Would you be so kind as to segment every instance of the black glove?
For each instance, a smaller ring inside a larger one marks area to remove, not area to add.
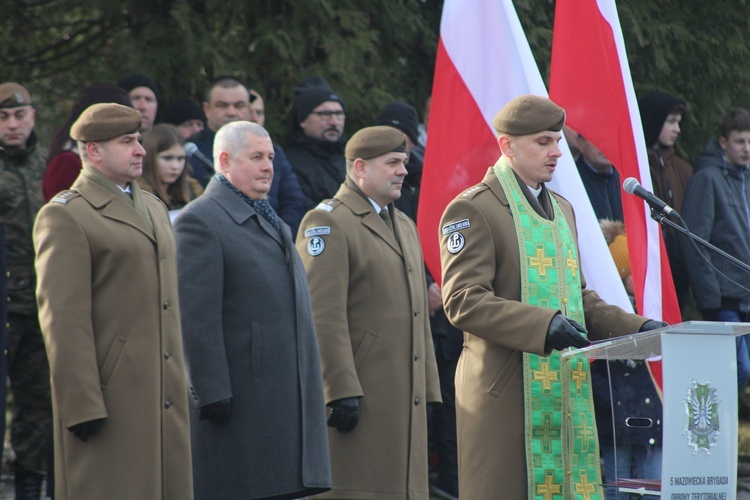
[[[585,329],[575,321],[564,316],[558,313],[551,320],[548,330],[545,345],[545,351],[550,353],[553,349],[558,350],[562,350],[568,347],[574,347],[581,348],[590,345],[589,340],[581,334],[588,333]]]
[[[340,432],[348,432],[354,429],[358,422],[359,418],[359,398],[355,397],[350,397],[337,400],[327,404],[331,409],[327,422],[328,427],[335,427]]]
[[[85,442],[87,441],[89,437],[93,436],[97,431],[103,422],[104,419],[102,418],[76,424],[68,428],[69,431],[73,433],[76,437]]]
[[[217,424],[227,421],[231,417],[232,399],[228,397],[228,399],[221,400],[204,406],[199,408],[199,420],[207,420],[212,423]]]
[[[654,330],[668,326],[669,324],[661,321],[653,320],[648,320],[640,327],[639,332],[643,332],[647,331]]]

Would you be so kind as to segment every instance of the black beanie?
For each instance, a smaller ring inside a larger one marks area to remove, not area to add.
[[[419,136],[418,125],[419,124],[417,111],[414,107],[407,103],[399,101],[392,101],[385,105],[378,115],[375,122],[376,125],[385,125],[393,127],[401,131],[405,134],[417,145]]]
[[[164,122],[177,126],[189,120],[200,120],[205,123],[206,120],[203,112],[197,104],[192,100],[184,96],[173,101],[164,109],[163,118]]]
[[[642,97],[639,101],[639,107],[644,134],[647,148],[650,148],[656,144],[664,124],[667,117],[673,110],[679,106],[684,107],[683,114],[687,111],[686,101],[660,91],[652,91]]]
[[[160,95],[158,87],[154,81],[148,76],[141,74],[133,74],[125,77],[118,81],[117,85],[129,93],[129,92],[138,87],[148,87],[154,92],[157,102],[160,100]]]
[[[308,89],[313,88],[326,88],[332,90],[331,86],[324,78],[316,76],[312,76],[304,79],[297,83],[293,88],[293,92],[296,97],[301,93]]]
[[[297,118],[298,122],[304,121],[309,114],[317,107],[324,102],[338,102],[345,109],[344,103],[339,95],[334,92],[329,88],[321,87],[311,88],[305,90],[298,95],[296,100]]]

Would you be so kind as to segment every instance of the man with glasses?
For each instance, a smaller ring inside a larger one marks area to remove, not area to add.
[[[299,182],[306,199],[306,208],[310,209],[325,199],[332,198],[345,178],[346,174],[344,150],[346,142],[344,134],[345,116],[344,103],[338,94],[325,87],[315,87],[304,90],[297,97],[291,129],[286,138],[286,153]]]

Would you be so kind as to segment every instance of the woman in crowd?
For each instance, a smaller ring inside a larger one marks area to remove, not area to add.
[[[67,119],[54,133],[49,150],[47,168],[43,176],[43,192],[46,202],[54,197],[58,192],[69,189],[78,176],[82,166],[76,143],[70,136],[70,128],[85,109],[94,104],[101,103],[117,103],[125,106],[132,107],[129,97],[125,91],[115,85],[107,83],[97,83],[84,88],[80,97],[74,104]]]
[[[158,124],[143,135],[142,143],[146,153],[143,162],[143,176],[137,180],[142,189],[155,195],[162,200],[170,211],[177,211],[201,194],[203,190],[199,182],[190,176],[186,166],[186,154],[183,146],[184,138],[180,132],[175,126],[168,124]]]

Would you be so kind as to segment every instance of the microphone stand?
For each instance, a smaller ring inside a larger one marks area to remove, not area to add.
[[[695,235],[687,229],[673,222],[660,212],[652,208],[651,209],[651,218],[661,225],[667,224],[666,225],[676,230],[682,234],[690,238],[697,243],[706,248],[742,269],[746,272],[750,273],[750,266],[701,238]],[[673,212],[681,219],[678,212]]]

